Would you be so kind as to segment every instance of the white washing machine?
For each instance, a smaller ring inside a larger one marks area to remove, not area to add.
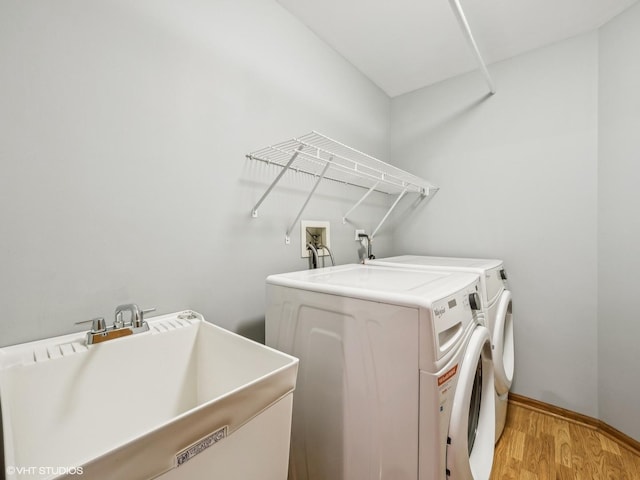
[[[502,434],[506,420],[508,401],[508,393],[512,383],[514,371],[514,337],[513,330],[512,297],[511,292],[508,288],[507,279],[502,260],[404,255],[366,261],[370,265],[377,265],[426,269],[432,271],[467,272],[479,274],[481,283],[481,294],[486,325],[490,332],[492,343],[495,377],[496,399],[496,443]]]
[[[276,275],[267,277],[266,344],[300,358],[297,386],[294,396],[289,480],[488,480],[493,461],[495,429],[494,378],[489,330],[480,324],[480,279],[476,274],[437,272],[357,264]]]

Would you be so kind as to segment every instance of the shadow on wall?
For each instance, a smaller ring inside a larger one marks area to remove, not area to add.
[[[440,118],[438,122],[429,126],[425,125],[421,125],[419,121],[414,122],[415,129],[411,129],[409,134],[402,137],[402,142],[414,142],[418,140],[424,139],[426,134],[432,140],[441,136],[446,139],[449,135],[443,135],[442,132],[448,132],[461,122],[470,123],[470,115],[480,107],[488,100],[494,96],[488,93],[453,111],[449,114]]]
[[[405,206],[396,213],[396,217],[394,221],[394,229],[399,227],[408,222],[415,221],[415,218],[419,218],[419,214],[423,211],[427,204],[431,202],[433,198],[437,196],[437,192],[427,197],[418,196],[412,201],[410,205]]]
[[[265,344],[265,317],[259,317],[259,318],[247,320],[241,323],[236,329],[236,333],[259,343]]]

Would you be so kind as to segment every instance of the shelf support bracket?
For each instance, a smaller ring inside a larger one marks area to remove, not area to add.
[[[492,95],[496,93],[496,90],[492,79],[473,36],[469,25],[459,0],[449,0],[450,5],[469,44],[475,55],[481,71]]]
[[[258,208],[263,202],[291,166],[299,154],[303,147],[301,145],[294,153],[288,163],[284,166],[280,172],[252,209],[251,215],[255,219],[258,215]]]
[[[379,184],[379,182],[376,182],[360,199],[347,213],[343,216],[342,221],[343,224],[346,224],[347,219],[352,212],[370,195]]]
[[[387,212],[373,232],[370,236],[370,240],[373,240],[378,231],[401,200],[407,192],[407,188],[405,188],[399,195],[398,197]]]
[[[320,175],[316,181],[313,187],[298,214],[290,226],[287,230],[285,236],[285,242],[287,245],[290,244],[290,234],[300,218],[310,200],[318,186],[324,177],[331,163],[331,158],[326,164],[323,169]]]

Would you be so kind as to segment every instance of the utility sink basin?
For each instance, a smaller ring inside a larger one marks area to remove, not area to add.
[[[297,375],[297,359],[208,323],[197,313],[187,311],[149,319],[150,331],[87,346],[83,332],[0,349],[0,403],[2,414],[4,465],[8,479],[46,478],[143,479],[253,478],[283,480],[287,477],[292,397]]]

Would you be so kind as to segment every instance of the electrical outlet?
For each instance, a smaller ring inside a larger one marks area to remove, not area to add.
[[[355,232],[355,241],[359,241],[362,239],[358,236],[361,234],[365,234],[366,233],[365,229],[356,229]]]
[[[311,253],[307,247],[307,243],[311,242],[315,245],[323,245],[330,249],[330,222],[326,221],[313,221],[303,220],[301,223],[301,257],[304,258],[310,257]],[[330,253],[325,249],[318,248],[318,256],[326,256]]]

